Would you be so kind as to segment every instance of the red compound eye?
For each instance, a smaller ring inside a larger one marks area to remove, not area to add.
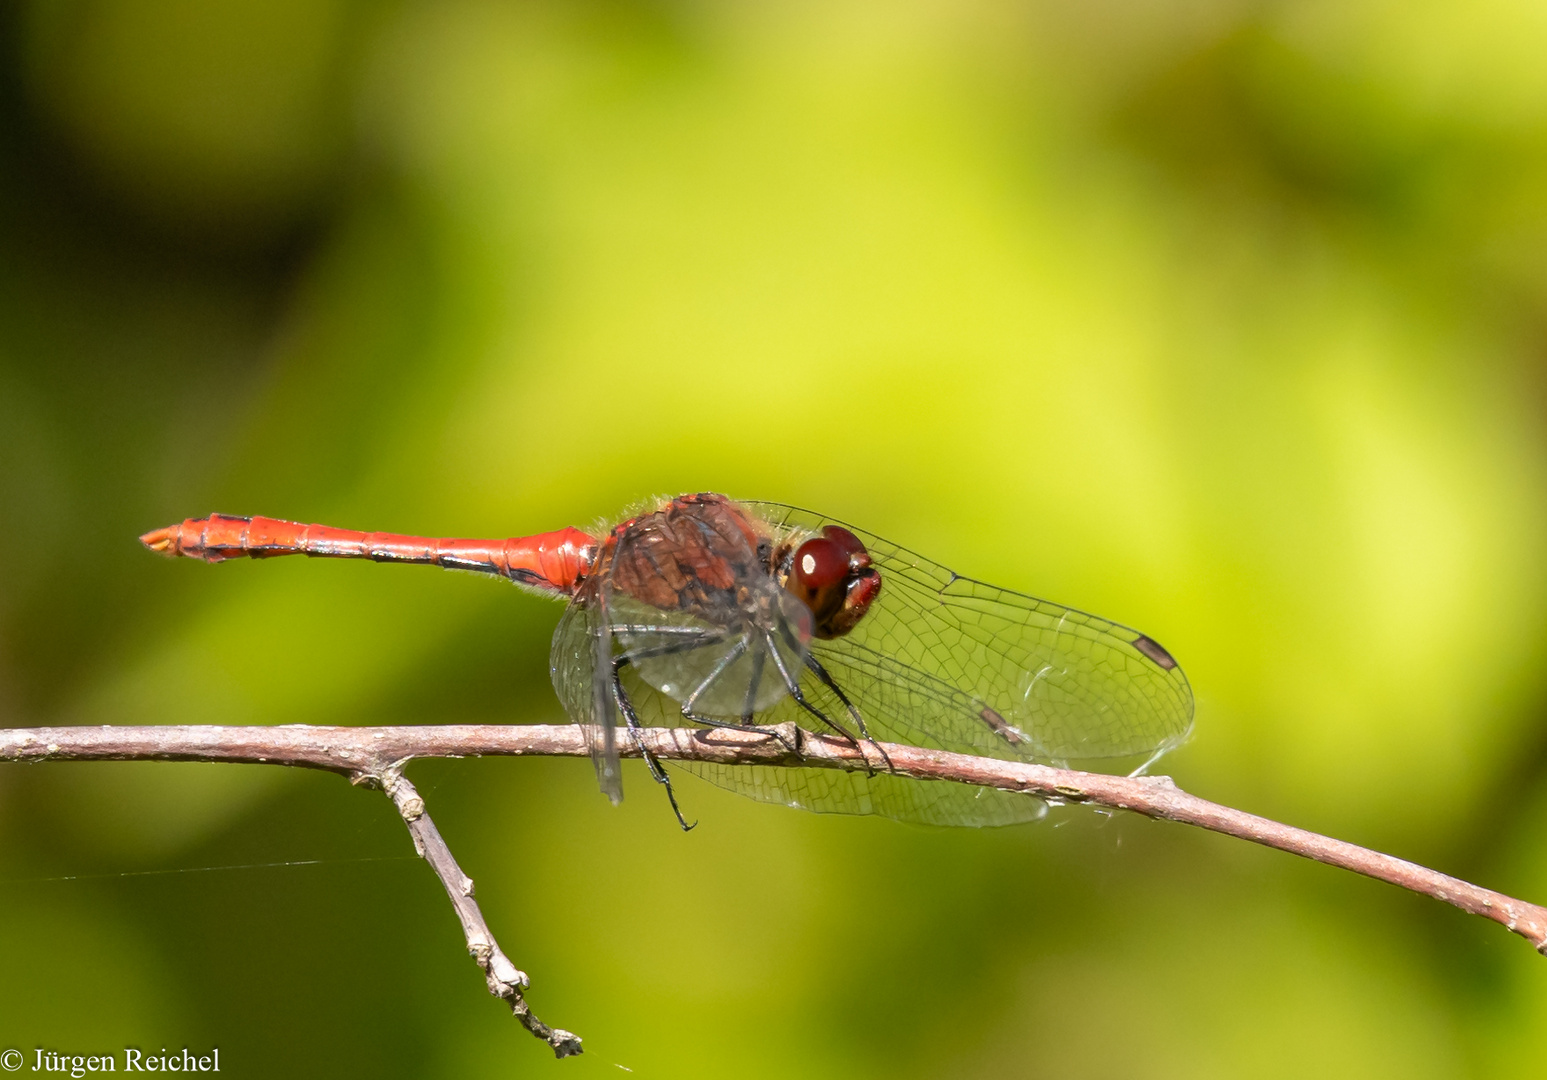
[[[833,539],[821,537],[808,540],[799,547],[795,553],[793,571],[801,585],[811,593],[817,593],[835,586],[845,578],[849,570],[849,552]]]
[[[823,528],[823,535],[829,540],[837,544],[842,550],[847,558],[865,551],[863,543],[850,531],[840,526],[828,525]]]

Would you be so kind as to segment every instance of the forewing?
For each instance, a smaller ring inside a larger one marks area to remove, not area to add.
[[[622,800],[621,774],[616,745],[616,708],[611,682],[611,633],[594,590],[582,588],[566,609],[555,632],[550,655],[550,673],[556,693],[572,721],[580,727],[588,745],[602,791],[616,804]]]
[[[812,653],[859,708],[874,739],[997,757],[1066,762],[1152,758],[1182,743],[1192,727],[1192,696],[1184,673],[1159,645],[1137,631],[1095,616],[967,578],[853,526],[781,504],[743,503],[782,537],[818,532],[826,524],[843,525],[863,541],[882,577],[880,596],[853,630],[841,639],[813,642]]]

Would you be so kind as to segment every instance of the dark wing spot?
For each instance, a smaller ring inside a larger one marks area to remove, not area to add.
[[[1165,649],[1152,639],[1144,635],[1139,635],[1132,643],[1137,649],[1162,668],[1168,671],[1176,668],[1177,662]]]
[[[1002,715],[990,707],[985,706],[980,711],[979,716],[990,728],[1012,745],[1017,745],[1024,741],[1022,734],[1005,720]]]

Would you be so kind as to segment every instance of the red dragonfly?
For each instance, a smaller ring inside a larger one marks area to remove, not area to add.
[[[494,574],[569,601],[553,640],[550,665],[554,686],[570,717],[586,731],[601,788],[615,803],[623,797],[616,741],[620,716],[627,732],[682,723],[762,731],[790,721],[857,741],[888,741],[1006,759],[1088,764],[1099,760],[1147,763],[1182,742],[1190,732],[1193,708],[1189,684],[1173,657],[1150,637],[1104,619],[968,578],[852,526],[789,506],[698,493],[672,499],[597,536],[572,528],[507,540],[443,539],[363,532],[256,517],[210,516],[147,533],[140,540],[157,552],[212,561],[293,554],[427,564]],[[824,812],[871,814],[930,824],[998,825],[1040,818],[1046,805],[1023,795],[952,783],[911,780],[891,774],[682,762],[684,769],[753,798]],[[665,768],[640,744],[641,755],[685,827]]]

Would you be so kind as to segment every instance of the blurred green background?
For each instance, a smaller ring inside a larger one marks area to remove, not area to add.
[[[972,574],[1140,626],[1180,656],[1199,698],[1195,737],[1163,766],[1196,793],[1421,861],[1528,899],[1547,900],[1547,566],[1547,8],[1531,0],[1462,3],[1049,0],[1033,3],[566,3],[42,0],[6,5],[0,17],[0,710],[6,724],[556,722],[545,658],[559,606],[475,576],[349,563],[167,564],[134,543],[141,531],[218,509],[385,530],[501,536],[597,522],[650,495],[706,490],[793,502],[860,524]],[[713,1076],[1452,1077],[1529,1075],[1547,1057],[1547,963],[1498,927],[1363,879],[1180,827],[1064,809],[1039,826],[972,833],[801,814],[681,780],[690,836],[631,763],[628,802],[612,809],[584,762],[483,760],[411,769],[545,1020],[586,1037],[586,1056],[558,1064],[486,994],[447,904],[386,801],[329,776],[245,767],[80,764],[0,768],[0,1044],[75,1052],[217,1046],[234,1076]]]

